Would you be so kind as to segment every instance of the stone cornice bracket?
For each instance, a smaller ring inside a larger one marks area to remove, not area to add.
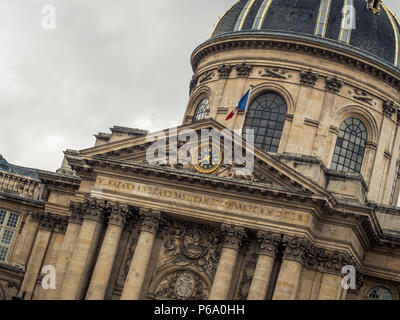
[[[117,203],[109,203],[111,202],[107,203],[107,208],[109,211],[109,219],[108,223],[114,225],[118,226],[122,228],[125,224],[127,221],[128,216],[130,212],[128,206]]]
[[[341,79],[340,81],[336,76],[334,77],[327,77],[326,80],[326,87],[325,85],[326,90],[332,92],[336,93],[340,93],[340,92],[343,87],[344,83]]]
[[[147,209],[141,208],[139,212],[139,217],[141,224],[140,229],[141,231],[145,231],[156,234],[160,231],[161,231],[165,223],[163,214],[159,211],[157,210]]]
[[[277,256],[282,239],[282,235],[280,234],[274,233],[270,231],[258,231],[257,236],[258,241],[260,245],[260,249],[259,254],[261,255],[265,255],[270,256],[274,258]]]
[[[251,71],[253,67],[253,66],[247,63],[247,62],[243,62],[240,64],[236,65],[237,76],[240,77],[249,77]]]
[[[312,69],[307,70],[309,71],[304,71],[304,70],[300,72],[300,76],[301,80],[300,79],[301,84],[309,86],[314,87],[316,83],[319,78],[319,76],[318,74],[313,72]]]
[[[222,241],[223,247],[228,248],[234,249],[235,250],[239,250],[247,236],[246,233],[246,229],[243,227],[239,227],[234,225],[222,224],[221,229],[222,237]]]
[[[92,220],[98,222],[103,222],[106,214],[107,212],[106,202],[105,200],[101,200],[89,197],[85,197],[85,199],[83,205],[83,209],[84,219]]]
[[[396,111],[396,107],[394,102],[392,101],[384,101],[383,106],[383,111],[384,115],[391,119],[393,119],[392,118]]]
[[[76,224],[82,224],[83,222],[83,207],[82,203],[78,202],[75,202],[71,201],[70,203],[69,210],[70,212],[69,221]]]

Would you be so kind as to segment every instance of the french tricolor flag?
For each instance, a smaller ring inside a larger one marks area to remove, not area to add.
[[[247,107],[251,91],[251,87],[247,92],[241,99],[238,104],[231,113],[227,116],[226,121],[229,120],[234,117],[239,110],[244,111],[248,108]]]

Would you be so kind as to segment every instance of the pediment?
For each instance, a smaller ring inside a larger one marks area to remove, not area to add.
[[[179,163],[175,164],[164,163],[152,164],[147,161],[146,156],[146,151],[151,144],[145,137],[127,139],[80,151],[79,156],[86,158],[98,158],[116,160],[131,163],[145,164],[147,168],[152,167],[157,168],[166,168],[196,175],[222,178],[233,181],[243,181],[253,184],[258,184],[283,189],[314,194],[327,194],[326,190],[312,181],[286,165],[274,156],[254,147],[254,169],[247,175],[238,174],[238,170],[241,166],[235,163],[227,164],[222,163],[214,172],[207,174],[202,173],[197,170],[193,164],[187,164],[183,165]],[[176,131],[178,135],[181,130],[187,129],[191,129],[199,132],[203,129],[214,129],[222,131],[226,128],[211,118],[194,124],[181,126]],[[177,142],[176,137],[168,137],[179,148],[183,146],[186,142]],[[238,143],[238,140],[228,139],[221,142],[221,150],[224,150],[224,143]],[[158,137],[162,133],[166,134],[169,130],[165,130],[151,134]],[[166,144],[166,151],[170,150],[171,145],[168,140]],[[240,144],[245,145],[246,141],[240,137]]]

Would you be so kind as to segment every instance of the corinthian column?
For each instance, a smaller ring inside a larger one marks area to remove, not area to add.
[[[86,299],[89,300],[100,300],[104,299],[111,274],[112,269],[117,252],[123,228],[125,224],[128,213],[128,206],[124,205],[110,203],[108,206],[110,210],[110,215],[107,230],[102,245],[96,264],[91,280]]]
[[[70,202],[70,212],[71,214],[68,219],[68,225],[65,234],[63,242],[58,256],[55,268],[56,268],[56,290],[48,290],[47,297],[48,300],[58,300],[60,297],[61,291],[67,270],[79,233],[83,220],[82,203]]]
[[[260,231],[257,233],[257,237],[260,244],[260,249],[257,264],[249,292],[248,296],[248,300],[265,300],[270,279],[278,248],[281,241],[281,235],[277,234],[267,231]]]
[[[85,201],[83,205],[84,220],[77,239],[65,277],[65,278],[61,292],[60,298],[64,300],[79,300],[83,298],[85,290],[87,286],[90,273],[93,263],[95,253],[98,246],[103,224],[104,217],[106,210],[106,202],[103,200],[97,200],[93,198],[85,198]]]
[[[26,271],[25,275],[20,291],[21,296],[26,291],[25,299],[27,300],[31,299],[36,283],[46,252],[53,229],[55,220],[51,214],[42,213],[42,214],[35,215],[34,219],[39,220],[39,229],[32,249],[32,253],[29,260]]]
[[[282,244],[284,248],[283,260],[276,285],[275,291],[273,296],[273,300],[295,300],[299,284],[302,268],[303,257],[303,253],[305,249],[309,242],[307,240],[299,238],[295,236],[289,236],[285,235],[282,240]]]
[[[209,300],[226,300],[228,297],[229,291],[238,254],[240,248],[245,234],[245,228],[232,225],[222,224],[221,231],[223,235],[223,249],[221,255],[212,287],[210,293]]]
[[[141,209],[139,215],[141,222],[141,230],[137,245],[130,266],[123,290],[121,296],[120,300],[139,300],[142,290],[143,284],[150,259],[155,238],[161,222],[162,216],[160,212],[147,209]]]

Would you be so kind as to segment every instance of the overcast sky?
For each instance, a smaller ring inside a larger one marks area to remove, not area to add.
[[[108,132],[110,127],[117,125],[152,130],[166,128],[181,123],[188,98],[188,87],[192,74],[190,55],[195,47],[207,40],[217,19],[237,0],[22,0],[0,0],[0,152],[10,163],[53,171],[59,168],[63,157],[62,151],[68,148],[78,150],[94,145],[93,133]],[[42,28],[42,8],[46,5],[53,5],[56,10],[56,30],[46,30]],[[400,16],[400,2],[393,0],[386,0],[385,3]]]

